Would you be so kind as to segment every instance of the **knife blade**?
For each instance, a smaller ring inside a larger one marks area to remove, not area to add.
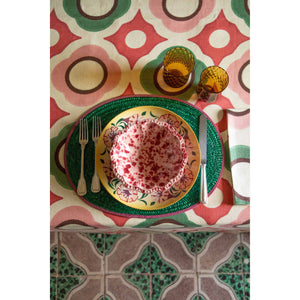
[[[200,202],[204,204],[207,204],[207,182],[206,173],[207,153],[207,119],[204,114],[201,114],[199,118],[199,142],[201,153],[201,166],[200,164],[201,170],[201,175],[200,198]]]

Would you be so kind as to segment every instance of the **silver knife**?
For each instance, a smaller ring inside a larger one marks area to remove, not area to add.
[[[200,198],[201,203],[206,204],[207,204],[207,182],[206,173],[207,153],[207,119],[203,113],[199,118],[199,142],[201,153],[201,182],[200,191],[201,195]]]

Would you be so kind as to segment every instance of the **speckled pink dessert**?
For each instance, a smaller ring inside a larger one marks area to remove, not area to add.
[[[167,190],[182,177],[184,169],[188,159],[185,147],[185,143],[183,138],[170,124],[158,121],[154,119],[145,119],[147,120],[138,121],[128,124],[126,128],[115,137],[110,153],[111,161],[114,174],[118,178],[129,188],[134,189],[147,194],[157,191]]]

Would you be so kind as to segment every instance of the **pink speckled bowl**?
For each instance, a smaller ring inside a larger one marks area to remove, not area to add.
[[[185,148],[185,143],[183,138],[170,124],[158,121],[154,119],[145,119],[147,120],[136,121],[128,124],[126,128],[115,137],[110,153],[111,162],[114,174],[118,178],[129,188],[148,194],[155,192],[167,190],[182,177],[188,158]]]

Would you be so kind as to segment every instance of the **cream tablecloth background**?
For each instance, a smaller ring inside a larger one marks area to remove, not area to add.
[[[128,0],[102,1],[50,0],[50,38],[51,42],[50,57],[50,139],[50,189],[50,221],[52,230],[85,230],[109,232],[141,231],[249,230],[250,212],[249,204],[236,201],[233,187],[229,149],[227,109],[248,110],[250,103],[249,71],[250,67],[250,12],[247,0],[208,0],[190,1],[188,6],[185,1],[167,0],[132,1]],[[220,131],[225,150],[225,165],[220,182],[210,197],[207,205],[200,204],[187,212],[164,218],[147,219],[139,218],[127,218],[105,213],[84,203],[71,188],[66,176],[63,155],[66,138],[75,121],[87,110],[108,99],[124,95],[149,94],[175,97],[194,104],[205,111],[215,123]],[[190,49],[196,57],[196,65],[194,74],[188,85],[180,89],[173,89],[166,86],[162,80],[160,66],[166,49],[180,44]],[[211,65],[219,65],[227,70],[230,78],[229,87],[212,103],[205,103],[197,100],[195,88],[203,68]]]

